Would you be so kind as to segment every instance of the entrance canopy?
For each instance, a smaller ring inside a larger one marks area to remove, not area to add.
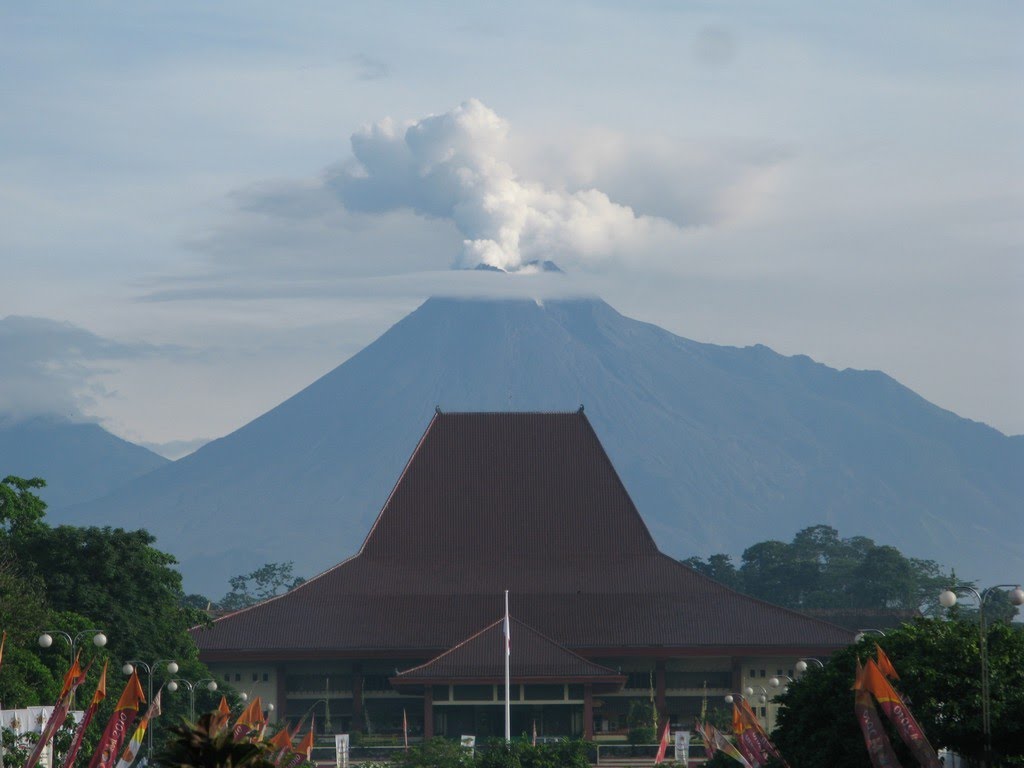
[[[595,690],[620,690],[627,679],[623,674],[588,660],[562,646],[515,618],[510,618],[510,681],[516,683],[595,684]],[[505,681],[505,641],[502,618],[494,622],[426,663],[399,673],[389,680],[397,689],[435,685],[458,684],[495,684]]]

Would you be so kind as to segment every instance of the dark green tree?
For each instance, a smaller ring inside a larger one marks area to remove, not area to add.
[[[937,612],[936,598],[940,591],[956,582],[952,574],[947,574],[933,561],[908,558],[892,546],[878,545],[868,537],[840,538],[837,530],[829,526],[819,525],[800,530],[789,543],[772,540],[754,544],[744,551],[739,568],[734,567],[728,555],[718,554],[706,558],[689,558],[684,563],[734,589],[779,605],[799,610],[825,609],[920,610],[933,614]]]
[[[229,580],[231,591],[224,596],[218,605],[221,610],[238,610],[290,590],[303,583],[303,578],[293,576],[294,563],[290,561],[282,563],[268,563],[248,574],[235,576]]]
[[[883,638],[869,635],[856,645],[835,654],[823,669],[812,668],[778,699],[782,704],[773,738],[793,768],[827,765],[837,768],[862,768],[869,765],[861,733],[854,716],[852,686],[857,658],[864,660],[873,654],[878,640],[902,677],[895,683],[935,748],[947,747],[971,759],[982,755],[980,652],[978,626],[968,621],[921,618],[890,632]],[[994,749],[1004,765],[1024,764],[1024,641],[1024,632],[1005,622],[995,622],[988,631]],[[914,763],[896,735],[889,738],[905,766]]]

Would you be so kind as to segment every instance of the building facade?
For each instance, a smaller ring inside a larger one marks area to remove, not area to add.
[[[328,732],[400,733],[404,719],[412,734],[499,736],[503,731],[505,641],[502,630],[505,590],[509,590],[512,723],[514,733],[612,739],[624,734],[631,700],[653,700],[660,716],[687,727],[705,704],[718,705],[726,694],[754,688],[753,706],[772,725],[769,678],[790,676],[799,657],[824,657],[853,641],[849,630],[736,593],[660,552],[582,410],[575,413],[436,413],[358,553],[286,594],[216,620],[212,627],[193,630],[201,657],[220,680],[276,704],[272,716],[296,720],[315,709],[320,730]]]

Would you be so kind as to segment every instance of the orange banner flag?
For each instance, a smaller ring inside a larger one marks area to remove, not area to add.
[[[71,768],[74,763],[80,749],[85,732],[90,724],[97,709],[106,696],[107,661],[104,664],[100,679],[89,706],[78,725],[69,748],[63,761],[62,768]]]
[[[260,697],[256,696],[243,710],[236,721],[232,732],[234,741],[238,741],[256,731],[262,720],[262,705]]]
[[[900,679],[898,674],[887,655],[877,643],[875,644],[876,652],[876,663],[880,671],[888,678],[892,680],[896,680]]]
[[[871,693],[878,702],[880,707],[895,727],[901,738],[914,755],[920,765],[926,768],[939,768],[940,764],[935,751],[928,741],[922,729],[900,696],[885,677],[873,659],[869,659],[864,667],[862,684],[863,689]]]
[[[137,715],[141,703],[146,701],[136,669],[134,670],[119,699],[114,712],[105,729],[88,768],[111,768],[116,764],[120,750]]]

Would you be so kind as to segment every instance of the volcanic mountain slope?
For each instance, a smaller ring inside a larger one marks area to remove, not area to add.
[[[48,485],[37,493],[53,508],[104,495],[133,479],[169,463],[166,459],[144,448],[114,436],[96,424],[76,423],[54,416],[37,416],[23,419],[0,418],[0,476],[42,477]]]
[[[662,551],[678,556],[738,551],[759,540],[790,537],[802,527],[826,521],[846,535],[868,535],[912,555],[935,559],[967,578],[1006,581],[1007,574],[1024,573],[1024,554],[1015,532],[1024,492],[1024,442],[934,406],[881,372],[830,369],[803,356],[784,357],[763,346],[735,348],[698,343],[623,316],[600,300],[547,301],[430,299],[355,356],[285,402],[235,432],[92,503],[63,510],[63,519],[148,527],[182,561],[187,587],[219,595],[228,577],[271,561],[295,560],[298,572],[309,575],[357,550],[437,406],[447,411],[584,409]]]

